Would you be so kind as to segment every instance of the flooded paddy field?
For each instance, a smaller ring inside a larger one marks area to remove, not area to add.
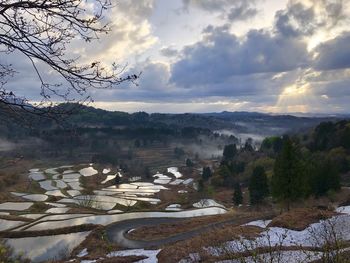
[[[58,259],[71,251],[86,239],[91,231],[79,231],[80,226],[106,226],[127,220],[147,218],[187,218],[227,213],[225,207],[213,200],[194,200],[186,206],[175,203],[170,203],[162,197],[169,195],[180,196],[177,198],[186,198],[188,192],[195,191],[195,180],[184,176],[177,167],[170,167],[156,173],[146,180],[139,177],[127,178],[123,176],[123,170],[108,167],[102,168],[93,164],[86,165],[66,166],[40,169],[34,168],[29,170],[27,176],[29,184],[35,185],[36,192],[13,191],[10,193],[14,200],[0,203],[0,232],[5,238],[6,243],[13,248],[16,253],[21,253],[34,262],[42,262],[52,259]],[[86,180],[93,180],[97,182],[92,189],[86,186]],[[71,233],[69,229],[74,229]],[[64,231],[64,235],[59,231]]]

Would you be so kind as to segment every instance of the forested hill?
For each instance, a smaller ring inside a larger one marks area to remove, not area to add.
[[[102,129],[106,128],[115,130],[132,129],[148,129],[152,130],[157,129],[174,131],[180,131],[186,128],[192,128],[205,130],[237,136],[244,134],[251,138],[258,134],[262,138],[274,135],[281,135],[287,133],[304,132],[322,122],[338,121],[338,117],[298,117],[290,115],[276,115],[252,112],[229,112],[198,114],[193,113],[177,114],[154,113],[150,114],[144,112],[130,113],[115,111],[108,111],[87,106],[77,106],[73,104],[61,104],[56,108],[60,111],[64,111],[73,108],[73,113],[66,117],[59,123],[49,119],[36,118],[37,121],[30,121],[31,128],[42,131],[55,129],[61,127],[69,129],[74,128]],[[11,138],[14,133],[19,133],[26,128],[20,117],[18,121],[13,121],[10,115],[1,113],[2,117],[0,121],[0,135],[6,137],[9,132]]]
[[[313,127],[322,122],[337,120],[337,117],[298,117],[290,115],[275,115],[252,112],[229,112],[198,114],[193,113],[177,114],[172,114],[158,113],[148,114],[144,112],[130,113],[115,111],[108,111],[91,107],[83,106],[78,109],[66,120],[71,124],[77,126],[116,127],[114,126],[131,127],[156,127],[173,126],[181,128],[184,127],[194,127],[214,130],[227,129],[232,129],[238,132],[244,132],[251,133],[261,132],[267,130],[270,134],[279,133],[283,133],[292,130],[297,131],[301,129]],[[63,107],[68,107],[72,105],[64,105]]]

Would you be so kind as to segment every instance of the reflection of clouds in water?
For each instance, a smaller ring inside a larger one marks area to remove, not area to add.
[[[20,253],[23,252],[25,257],[29,258],[34,262],[41,262],[50,259],[59,259],[59,257],[68,253],[81,243],[87,236],[91,232],[83,232],[79,233],[76,233],[64,235],[51,236],[11,239],[7,240],[8,245],[14,248],[16,253]]]
[[[2,231],[12,228],[19,226],[25,223],[26,222],[18,221],[11,221],[0,219],[0,231]]]
[[[145,218],[170,217],[168,218],[182,218],[195,217],[203,215],[211,215],[222,214],[227,212],[227,210],[222,208],[216,207],[209,207],[211,208],[206,208],[177,212],[141,212],[127,213],[115,215],[106,215],[88,216],[81,218],[70,219],[59,221],[44,222],[34,225],[27,230],[43,230],[54,229],[72,226],[86,224],[93,224],[106,225],[117,222],[130,219]]]

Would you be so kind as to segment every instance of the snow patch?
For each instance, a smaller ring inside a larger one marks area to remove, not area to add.
[[[137,262],[148,263],[154,263],[158,262],[157,256],[161,250],[153,250],[135,249],[131,249],[133,250],[128,250],[112,252],[106,256],[110,258],[117,257],[137,256],[143,256],[147,257],[147,258]]]

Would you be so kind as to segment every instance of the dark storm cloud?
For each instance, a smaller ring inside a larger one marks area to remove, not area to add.
[[[112,101],[116,99],[120,101],[167,102],[186,102],[196,100],[211,100],[241,99],[248,98],[252,101],[260,102],[267,101],[271,102],[275,100],[280,91],[280,87],[284,85],[282,81],[271,81],[274,73],[266,73],[251,75],[236,75],[217,83],[206,83],[185,88],[169,83],[170,73],[168,66],[162,63],[158,63],[147,61],[134,68],[130,69],[133,72],[143,72],[140,78],[138,86],[134,85],[127,86],[123,85],[116,89],[103,92],[97,92],[91,95],[98,101]],[[255,95],[260,93],[260,97]]]
[[[345,20],[347,17],[344,12],[344,0],[313,0],[311,6],[308,6],[301,1],[295,0],[291,0],[286,9],[278,11],[275,16],[275,28],[277,32],[286,37],[296,37],[312,35],[317,30],[323,28],[330,29],[335,26],[341,21]]]
[[[223,27],[208,27],[205,31],[205,37],[202,41],[187,47],[183,51],[183,58],[173,65],[171,81],[177,84],[185,87],[209,83],[220,83],[233,76],[238,75],[249,75],[258,73],[279,72],[289,71],[309,64],[309,57],[305,43],[296,39],[288,39],[273,35],[268,32],[260,30],[251,30],[243,40],[239,39],[234,35],[228,32],[227,28]]]
[[[319,54],[314,64],[315,69],[320,70],[332,70],[337,69],[350,68],[350,32],[346,32],[339,36],[334,39],[330,40],[319,45],[315,50]]]

